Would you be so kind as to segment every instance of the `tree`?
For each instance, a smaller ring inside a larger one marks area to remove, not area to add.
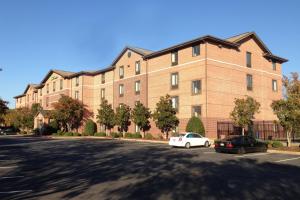
[[[107,130],[107,128],[110,132],[113,127],[114,127],[115,123],[114,117],[115,119],[115,114],[111,104],[110,103],[109,105],[107,100],[103,100],[100,105],[100,109],[98,109],[98,115],[96,116],[97,120],[97,121],[100,125],[104,125],[105,129],[105,133]]]
[[[193,132],[201,134],[203,136],[205,136],[205,129],[203,124],[200,118],[193,116],[194,117],[190,118],[186,127],[186,131],[189,132]]]
[[[58,121],[66,132],[72,131],[72,129],[77,129],[81,124],[83,120],[83,119],[88,118],[91,114],[79,100],[77,100],[65,95],[61,95],[61,97],[58,101],[58,102],[53,104],[54,109],[53,114],[53,118]]]
[[[286,94],[284,99],[278,100],[272,102],[271,106],[280,123],[284,129],[286,134],[287,142],[287,146],[290,147],[291,145],[291,136],[293,132],[298,132],[300,127],[299,128],[300,116],[300,82],[299,78],[298,73],[291,73],[291,78],[289,78],[285,76],[283,79],[283,86],[284,86],[286,90]]]
[[[131,123],[130,120],[130,110],[131,110],[129,106],[125,104],[121,104],[120,107],[119,107],[116,109],[115,122],[118,127],[119,132],[122,132],[124,138],[125,132],[129,131],[128,130],[128,126],[129,127]]]
[[[4,122],[4,116],[9,109],[7,105],[8,105],[9,102],[5,101],[1,98],[0,99],[0,124]]]
[[[32,103],[31,110],[33,115],[35,116],[39,111],[43,110],[42,106],[38,103],[34,103],[33,105]]]
[[[93,120],[89,119],[89,121],[88,119],[85,125],[84,134],[87,135],[93,136],[95,133],[97,128],[96,125]]]
[[[234,103],[235,105],[234,109],[233,110],[230,114],[231,119],[233,120],[236,125],[242,127],[242,134],[243,136],[245,132],[245,128],[252,123],[253,119],[255,119],[254,115],[257,113],[259,113],[260,103],[255,100],[254,98],[247,96],[245,97],[247,98],[239,99],[235,99]]]
[[[153,114],[153,118],[157,127],[161,130],[161,132],[165,135],[166,139],[168,139],[169,133],[170,131],[175,129],[178,126],[179,122],[178,118],[176,116],[176,111],[172,106],[171,99],[169,95],[164,96],[166,97],[160,97],[160,101],[156,104],[156,108]]]
[[[149,120],[151,116],[151,111],[142,104],[143,103],[138,102],[135,106],[133,110],[132,111],[131,116],[132,120],[139,128],[139,129],[143,131],[143,137],[145,137],[145,132],[150,129],[150,122]]]

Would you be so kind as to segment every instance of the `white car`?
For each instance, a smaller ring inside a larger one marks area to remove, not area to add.
[[[186,133],[182,133],[177,137],[171,137],[169,141],[169,145],[175,147],[182,147],[189,148],[195,146],[202,146],[209,147],[210,145],[209,139],[205,137],[204,137],[197,133],[188,132]]]

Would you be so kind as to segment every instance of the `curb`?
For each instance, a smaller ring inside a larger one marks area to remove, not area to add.
[[[279,150],[275,150],[271,149],[273,150],[267,150],[268,153],[272,153],[283,154],[296,155],[300,155],[300,152],[286,151]]]

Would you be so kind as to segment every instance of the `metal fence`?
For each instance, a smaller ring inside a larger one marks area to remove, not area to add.
[[[254,121],[252,125],[245,129],[245,135],[252,135],[257,138],[265,140],[286,140],[286,138],[283,127],[273,121]],[[234,125],[233,122],[229,121],[220,121],[222,122],[217,122],[217,135],[219,139],[222,138],[232,135],[241,135],[242,133],[242,128]],[[295,136],[293,135],[292,139],[295,139]]]

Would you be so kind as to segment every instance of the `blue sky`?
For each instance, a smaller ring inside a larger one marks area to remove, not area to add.
[[[287,74],[294,71],[300,71],[300,28],[299,24],[300,14],[300,0],[282,1],[277,0],[269,1],[241,1],[225,0],[214,1],[186,0],[182,1],[168,0],[135,1],[131,0],[122,1],[112,0],[107,1],[93,0],[0,0],[0,68],[4,68],[0,73],[0,97],[11,102],[10,107],[14,107],[14,96],[22,93],[28,83],[39,83],[50,69],[60,69],[74,71],[99,69],[108,66],[125,45],[131,45],[153,50],[157,50],[204,35],[208,34],[223,38],[249,31],[255,31],[274,54],[290,60],[283,67],[283,73]]]

